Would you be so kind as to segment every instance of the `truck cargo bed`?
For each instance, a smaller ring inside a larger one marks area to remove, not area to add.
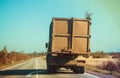
[[[70,54],[89,54],[90,50],[90,39],[89,41],[90,37],[90,32],[89,34],[90,26],[90,21],[88,19],[84,19],[70,18],[71,19],[65,18],[53,18],[53,19],[50,26],[50,33],[49,40],[50,38],[49,42],[50,48],[49,46],[49,51],[53,53],[57,53]]]

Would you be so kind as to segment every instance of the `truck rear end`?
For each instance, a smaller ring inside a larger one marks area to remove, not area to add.
[[[53,18],[50,26],[49,38],[49,42],[48,45],[45,45],[48,47],[47,58],[46,57],[47,65],[47,69],[49,73],[51,73],[55,72],[62,67],[67,68],[73,70],[73,72],[78,73],[84,73],[85,68],[84,65],[85,67],[85,62],[86,62],[84,58],[84,57],[88,57],[90,53],[90,31],[89,33],[90,29],[90,20],[86,19],[69,18]]]

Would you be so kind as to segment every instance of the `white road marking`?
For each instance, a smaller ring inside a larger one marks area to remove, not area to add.
[[[42,72],[41,71],[37,71],[38,67],[37,69],[37,57],[35,60],[35,68],[36,70],[32,72],[27,74],[26,77],[31,77],[33,75],[31,74],[36,74],[36,78],[38,78],[38,72]]]
[[[37,57],[35,62],[36,66],[36,78],[38,78],[38,74],[37,67]]]
[[[27,77],[31,77],[32,75],[32,74],[36,73],[36,71],[32,71],[34,72],[28,73],[29,74],[25,76]]]
[[[87,75],[92,78],[102,78],[91,74],[85,73]]]

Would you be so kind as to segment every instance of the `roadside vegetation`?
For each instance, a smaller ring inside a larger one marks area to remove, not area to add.
[[[104,51],[96,51],[98,52],[91,53],[90,56],[92,56],[94,58],[103,58],[108,57],[108,54],[104,53]]]
[[[4,49],[0,51],[0,67],[2,67],[8,65],[16,64],[17,62],[21,62],[29,59],[32,58],[41,56],[45,54],[44,52],[38,53],[39,52],[28,53],[22,52],[24,51],[18,52],[14,51],[8,52],[6,46],[3,48]]]
[[[120,77],[120,53],[118,52],[119,53],[115,52],[114,52],[106,54],[106,53],[102,51],[97,51],[99,52],[91,53],[91,56],[94,58],[91,58],[95,61],[93,63],[95,64],[96,62],[100,64],[95,65],[90,64],[90,63],[86,65],[86,69],[89,70],[97,72],[111,75],[115,76]],[[108,59],[107,61],[105,60]],[[99,63],[100,62],[102,63]]]

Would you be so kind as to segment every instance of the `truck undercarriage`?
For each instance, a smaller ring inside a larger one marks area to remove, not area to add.
[[[82,73],[83,74],[85,70],[85,64],[86,60],[85,62],[85,57],[84,57],[80,55],[76,55],[62,54],[56,54],[52,55],[54,54],[51,54],[47,55],[47,59],[46,57],[47,63],[47,67],[48,73],[54,73],[58,71],[56,70],[58,70],[63,67],[63,68],[70,69],[75,73]]]

